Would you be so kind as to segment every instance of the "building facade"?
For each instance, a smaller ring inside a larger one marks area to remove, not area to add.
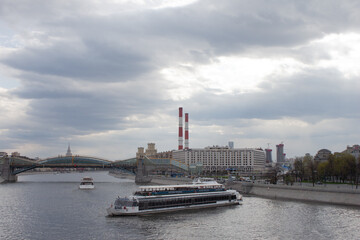
[[[328,161],[331,154],[331,151],[327,149],[322,149],[318,151],[314,158],[315,161],[319,161],[321,162]]]
[[[284,144],[281,143],[281,144],[276,145],[277,153],[277,163],[281,163],[285,162],[284,148]]]
[[[173,158],[190,166],[198,165],[202,165],[202,170],[206,172],[218,172],[225,171],[231,169],[240,172],[260,172],[264,170],[265,164],[265,153],[262,149],[246,148],[234,148],[232,149],[228,147],[212,146],[214,147],[198,148],[194,148],[186,150],[173,151],[172,156]]]
[[[266,163],[272,163],[273,162],[272,159],[272,149],[268,149],[270,148],[266,149],[265,148],[266,156]]]
[[[354,156],[357,162],[358,161],[360,160],[360,147],[357,143],[355,146],[354,144],[351,148],[351,146],[347,146],[346,150],[345,150],[341,153],[348,153]]]

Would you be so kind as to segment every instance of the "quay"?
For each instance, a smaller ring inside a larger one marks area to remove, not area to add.
[[[319,185],[314,187],[306,184],[302,185],[282,185],[266,184],[247,182],[228,182],[226,185],[227,188],[235,189],[241,193],[272,199],[294,200],[312,202],[317,202],[322,203],[344,205],[355,206],[360,207],[360,188],[356,189],[355,186],[343,185],[338,184],[334,185],[330,184],[324,185]]]

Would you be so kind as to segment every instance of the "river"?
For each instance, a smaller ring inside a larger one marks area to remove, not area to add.
[[[83,173],[44,174],[19,176],[18,183],[0,184],[0,239],[137,239],[281,239],[359,239],[360,233],[360,208],[290,201],[273,200],[255,197],[244,197],[243,205],[210,209],[159,214],[150,216],[128,217],[118,217],[114,218],[106,217],[106,209],[118,195],[128,195],[138,188],[132,180],[115,178],[104,172],[89,172]],[[78,186],[81,179],[84,175],[93,176],[96,188],[93,190],[79,190]]]

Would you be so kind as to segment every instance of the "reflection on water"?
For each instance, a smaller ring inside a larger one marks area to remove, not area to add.
[[[113,178],[105,172],[87,172],[85,173],[45,174],[20,176],[18,184],[0,184],[0,239],[357,239],[360,234],[360,208],[272,200],[253,197],[244,197],[244,205],[220,208],[158,214],[150,216],[106,218],[106,209],[118,195],[130,195],[137,187],[132,180]],[[79,190],[78,186],[82,176],[93,176],[96,189],[92,190]]]

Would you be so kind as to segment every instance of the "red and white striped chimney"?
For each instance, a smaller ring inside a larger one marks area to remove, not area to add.
[[[189,129],[188,122],[189,122],[188,115],[190,114],[186,113],[185,114],[185,149],[189,149]]]
[[[182,150],[183,148],[183,122],[182,118],[183,114],[183,110],[182,107],[179,107],[179,129],[178,144],[179,144],[178,146],[178,150]]]

